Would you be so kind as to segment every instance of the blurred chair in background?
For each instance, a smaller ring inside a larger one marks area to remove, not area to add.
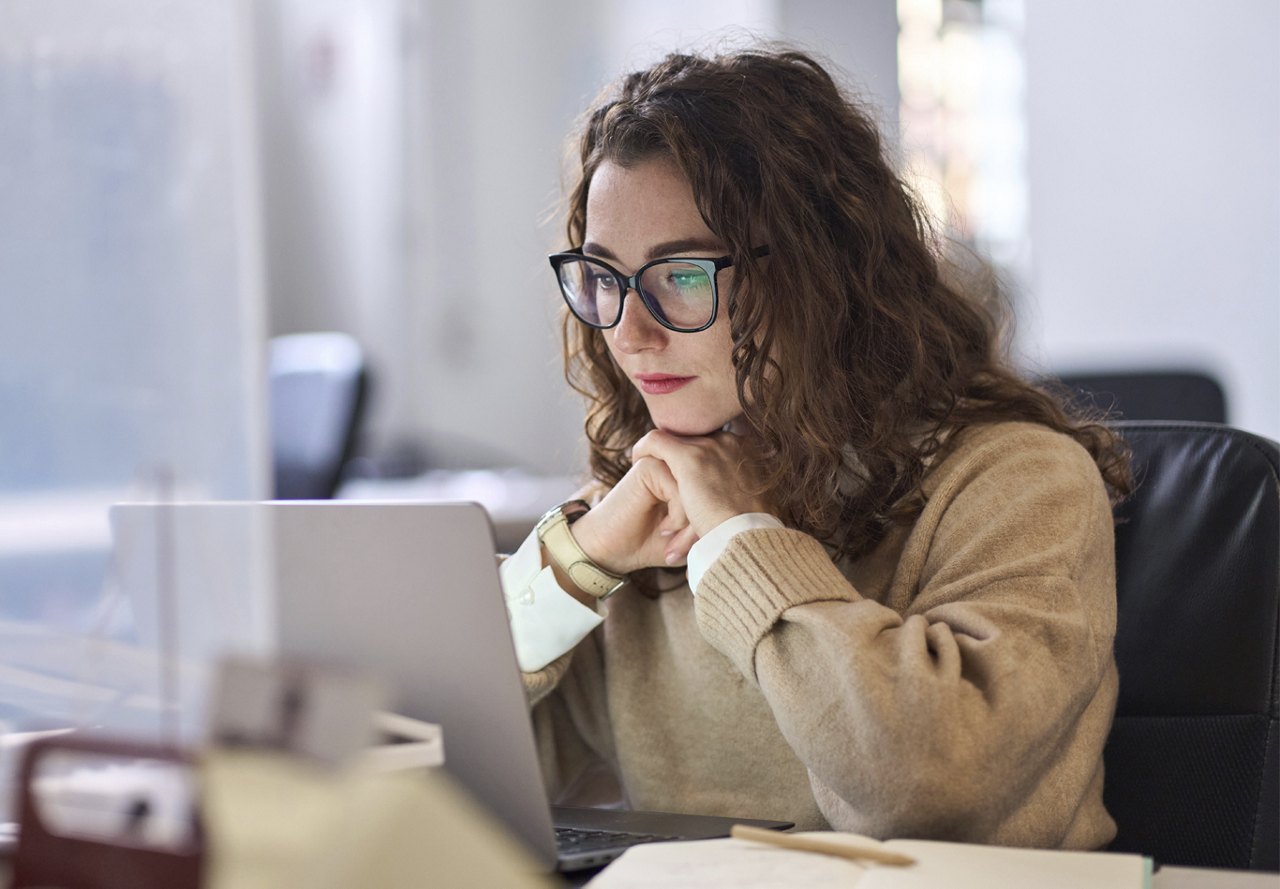
[[[1169,865],[1280,870],[1280,779],[1277,766],[1280,702],[1280,446],[1267,439],[1217,424],[1121,422],[1113,426],[1132,448],[1136,493],[1115,508],[1118,620],[1115,648],[1121,686],[1115,720],[1105,751],[1104,801],[1119,827],[1112,849],[1143,853]]]
[[[1077,403],[1116,415],[1127,420],[1180,420],[1219,423],[1228,422],[1224,390],[1217,380],[1205,373],[1196,371],[1134,371],[1130,372],[1098,372],[1061,375],[1058,379],[1072,394]]]
[[[333,497],[341,479],[343,468],[351,454],[361,420],[368,384],[364,356],[359,344],[348,334],[327,332],[283,335],[270,340],[268,365],[270,426],[274,476],[274,496],[278,499],[327,499]]]

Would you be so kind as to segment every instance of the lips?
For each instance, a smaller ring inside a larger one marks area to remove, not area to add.
[[[668,394],[674,392],[693,381],[697,377],[686,377],[663,374],[637,374],[635,378],[640,388],[645,394],[656,395]]]

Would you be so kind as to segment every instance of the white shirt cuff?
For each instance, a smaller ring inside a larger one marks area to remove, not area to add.
[[[784,524],[775,516],[765,513],[748,513],[732,517],[722,522],[695,543],[690,550],[687,557],[687,577],[691,591],[696,595],[697,587],[705,573],[720,555],[734,536],[748,530],[775,528],[785,528]]]
[[[542,566],[541,546],[535,531],[531,532],[516,552],[500,564],[500,574],[518,663],[522,672],[537,672],[573,648],[603,621],[603,617],[563,590],[556,581],[552,568]]]

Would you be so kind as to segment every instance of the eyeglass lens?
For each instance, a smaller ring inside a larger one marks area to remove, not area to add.
[[[641,296],[648,309],[659,321],[678,329],[696,330],[710,323],[715,304],[713,280],[710,274],[700,266],[683,261],[664,261],[646,267],[638,280]],[[610,327],[619,320],[622,306],[622,282],[606,267],[588,258],[574,258],[562,262],[559,271],[560,284],[573,312],[587,324],[599,327]]]

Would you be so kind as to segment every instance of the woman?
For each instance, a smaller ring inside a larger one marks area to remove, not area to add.
[[[569,252],[551,257],[566,303],[567,378],[587,399],[593,502],[555,508],[502,571],[548,779],[557,793],[572,794],[607,770],[635,808],[775,818],[869,834],[1081,849],[1103,847],[1115,833],[1102,802],[1102,751],[1116,699],[1114,559],[1110,500],[1128,489],[1124,451],[1104,428],[1072,419],[1051,397],[1018,379],[1001,361],[993,315],[948,281],[920,211],[887,162],[875,126],[815,61],[798,52],[754,50],[713,58],[676,55],[624,79],[589,114],[580,138],[580,175],[568,203]]]

